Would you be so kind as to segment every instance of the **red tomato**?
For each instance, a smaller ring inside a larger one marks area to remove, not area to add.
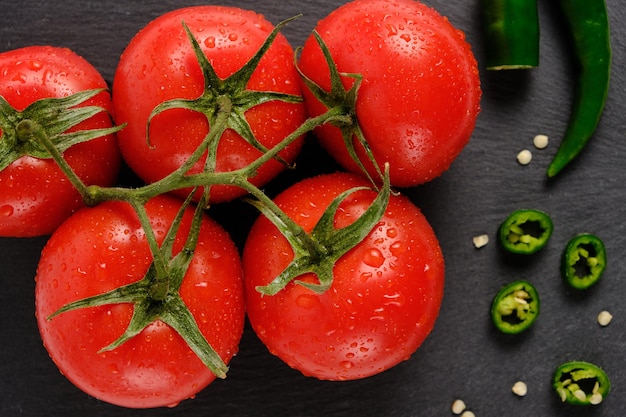
[[[82,198],[52,159],[39,159],[24,155],[0,172],[0,236],[26,237],[49,234],[77,209],[83,206]],[[65,97],[85,90],[108,87],[98,71],[85,60],[68,49],[46,46],[33,46],[0,53],[0,93],[16,111],[22,111],[33,102],[44,98]],[[72,146],[64,152],[65,159],[85,183],[106,186],[110,185],[116,180],[121,160],[114,134]],[[109,92],[102,92],[82,105],[97,105],[107,110],[96,115],[74,127],[71,131],[112,127],[112,123],[108,113],[111,109]],[[5,134],[0,125],[0,133]]]
[[[123,406],[140,408],[175,405],[182,400],[192,397],[216,378],[190,349],[177,332],[161,321],[155,321],[139,334],[113,350],[97,353],[124,333],[133,313],[132,304],[118,304],[67,311],[47,321],[49,315],[70,302],[102,293],[139,280],[145,275],[152,258],[144,233],[132,208],[124,202],[109,202],[79,211],[54,232],[43,251],[38,270],[36,286],[36,313],[43,342],[51,357],[64,375],[83,391],[104,401]],[[198,244],[191,264],[180,289],[180,296],[191,312],[205,338],[226,363],[235,355],[243,331],[244,307],[241,264],[237,250],[227,233],[214,221],[206,217],[203,221]],[[158,241],[162,241],[181,203],[170,197],[161,196],[148,201],[147,210]],[[190,226],[194,210],[188,209],[174,246],[174,254],[180,251]]]
[[[333,269],[334,278],[330,289],[320,295],[293,281],[274,296],[262,295],[254,288],[270,283],[294,258],[291,247],[275,226],[264,217],[259,218],[250,232],[243,254],[244,279],[248,317],[257,335],[272,353],[305,375],[327,380],[346,380],[362,378],[381,372],[408,358],[421,344],[433,328],[442,300],[444,280],[444,262],[438,241],[431,227],[419,209],[403,196],[392,195],[384,216],[364,240],[338,260]],[[290,217],[309,232],[332,200],[342,192],[356,186],[367,186],[367,181],[353,174],[338,173],[315,177],[296,184],[279,195],[275,201]],[[335,218],[335,227],[340,228],[352,223],[369,205],[377,195],[374,191],[365,190],[354,193],[341,205]],[[316,276],[306,274],[296,279],[315,282]]]
[[[356,0],[340,7],[318,23],[316,29],[329,49],[339,72],[361,74],[363,78],[356,104],[356,114],[362,130],[381,169],[389,161],[391,184],[402,187],[413,186],[432,180],[446,170],[468,142],[473,131],[478,113],[481,94],[477,62],[462,32],[454,28],[447,19],[431,8],[415,0]],[[311,36],[305,43],[300,58],[299,65],[303,73],[325,89],[330,90],[330,80],[328,66],[316,40]],[[339,129],[330,125],[324,125],[315,130],[320,142],[343,167],[355,172],[361,172],[347,151]],[[303,92],[309,113],[314,116],[322,113],[327,109],[305,88]],[[376,179],[376,172],[359,144],[356,151],[372,176]],[[348,88],[355,82],[353,78],[343,77],[344,85]]]
[[[204,79],[194,52],[181,23],[187,24],[220,78],[224,79],[239,70],[257,51],[274,28],[272,24],[256,13],[236,8],[209,5],[179,9],[163,15],[150,23],[133,38],[122,56],[114,78],[113,95],[115,119],[119,123],[129,123],[119,137],[123,156],[133,170],[147,182],[157,181],[178,168],[198,146],[209,130],[205,115],[189,110],[177,109],[163,112],[152,119],[150,131],[151,148],[146,141],[146,123],[153,108],[165,101],[178,98],[195,99],[203,93]],[[247,86],[249,90],[268,91],[301,95],[299,77],[293,63],[293,51],[285,37],[279,34],[253,74]],[[244,114],[257,140],[269,149],[301,125],[306,115],[303,103],[287,103],[274,100],[253,107]],[[223,135],[218,149],[216,171],[223,172],[242,168],[262,155],[230,128]],[[264,184],[280,172],[285,166],[273,159],[261,167],[252,181],[257,185]],[[241,189],[231,186],[216,186],[211,189],[211,202],[226,201],[245,194]],[[293,162],[301,147],[300,140],[280,153],[285,160]],[[202,172],[203,157],[190,172]]]

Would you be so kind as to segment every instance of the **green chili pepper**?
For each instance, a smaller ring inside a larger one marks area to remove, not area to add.
[[[601,403],[605,399],[609,392],[610,388],[610,382],[608,377],[604,370],[593,364],[581,361],[574,361],[565,363],[558,367],[553,377],[553,386],[562,401],[575,405],[596,405]]]
[[[538,294],[533,285],[528,282],[523,280],[518,280],[502,288],[494,298],[491,309],[491,313],[492,319],[497,328],[504,333],[509,334],[517,334],[529,328],[535,321],[539,313],[539,308],[540,304]]]
[[[529,209],[515,211],[509,215],[501,225],[499,231],[500,242],[504,248],[510,252],[518,254],[531,254],[539,250],[545,246],[551,235],[553,230],[553,224],[549,215],[542,211]]]
[[[486,66],[488,70],[515,69],[523,69],[537,67],[539,62],[539,24],[537,0],[482,0],[482,6],[486,47]]]
[[[548,177],[554,177],[580,153],[595,131],[603,111],[607,97],[610,77],[611,53],[609,24],[605,0],[560,0],[560,4],[568,24],[573,40],[574,50],[579,66],[579,71],[573,107],[570,120],[559,148],[547,170]]]
[[[563,254],[561,269],[563,277],[573,288],[580,289],[587,289],[596,283],[601,277],[606,267],[606,252],[604,244],[596,235],[585,233],[576,236],[569,241]]]

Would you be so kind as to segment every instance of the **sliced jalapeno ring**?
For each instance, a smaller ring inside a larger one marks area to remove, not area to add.
[[[539,210],[527,209],[515,211],[509,215],[501,225],[499,231],[500,242],[504,248],[510,252],[518,254],[531,254],[536,252],[546,245],[553,231],[553,222],[547,213]]]
[[[538,294],[534,286],[525,280],[520,280],[512,283],[501,289],[494,298],[491,309],[492,320],[497,328],[504,333],[509,334],[518,334],[530,327],[538,317],[540,304]]]
[[[583,233],[572,238],[567,244],[563,254],[561,269],[562,275],[568,284],[577,289],[587,289],[596,283],[601,277],[606,267],[607,262],[605,246],[601,239],[594,235],[587,233]]]
[[[610,382],[608,377],[604,370],[593,364],[582,361],[574,361],[565,363],[558,367],[553,376],[553,386],[562,401],[574,405],[598,405],[605,399],[610,390]]]

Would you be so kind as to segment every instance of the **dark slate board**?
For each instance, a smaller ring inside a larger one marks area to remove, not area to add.
[[[422,208],[438,234],[447,262],[447,284],[440,317],[431,336],[411,359],[378,376],[351,382],[324,382],[306,378],[269,354],[248,327],[227,379],[214,383],[194,398],[172,409],[128,410],[100,402],[80,392],[58,372],[41,345],[34,317],[33,277],[44,239],[0,239],[0,332],[0,413],[3,417],[212,416],[370,416],[374,417],[447,416],[454,398],[462,398],[479,417],[556,416],[623,416],[626,412],[626,354],[626,313],[625,214],[626,148],[624,114],[626,98],[624,77],[626,30],[622,24],[626,13],[617,0],[608,0],[614,49],[612,85],[602,122],[593,141],[575,163],[554,181],[546,182],[545,171],[567,122],[575,74],[563,21],[552,2],[541,2],[541,67],[527,72],[487,73],[484,69],[484,44],[480,30],[479,0],[426,0],[466,33],[481,66],[484,93],[481,113],[472,140],[448,172],[427,185],[404,191]],[[133,35],[150,20],[171,9],[202,2],[184,1],[2,1],[1,51],[33,44],[67,46],[91,61],[110,83],[120,54]],[[561,251],[571,235],[587,230],[604,238],[611,262],[600,285],[584,296],[576,296],[561,283],[558,268]],[[604,367],[613,381],[613,394],[600,406],[592,410],[562,406],[551,389],[551,373],[560,362],[574,359],[588,360]],[[540,208],[551,214],[556,227],[549,246],[526,262],[515,262],[503,255],[494,242],[497,226],[509,212],[522,207]],[[522,277],[533,281],[540,292],[543,310],[533,329],[520,337],[504,337],[492,329],[488,313],[493,294],[504,284]],[[275,23],[302,12],[304,16],[283,30],[293,45],[301,45],[315,23],[342,2],[330,0],[284,2],[276,0],[238,1],[225,0],[221,3],[253,8]],[[311,140],[304,151],[315,156],[301,161],[299,171],[281,176],[271,187],[280,187],[312,173],[335,170],[335,164]],[[215,210],[214,215],[226,224],[240,245],[254,213],[236,203]],[[553,139],[547,150],[535,151],[531,165],[521,166],[515,161],[518,150],[532,147],[532,137],[541,132]],[[530,389],[527,396],[519,399],[510,392],[515,381],[524,380]],[[596,315],[606,308],[615,316],[608,328],[597,326]],[[488,233],[492,243],[478,251],[472,245],[473,235]]]

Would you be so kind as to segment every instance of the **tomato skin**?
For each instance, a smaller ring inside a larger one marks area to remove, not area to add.
[[[195,99],[203,92],[204,80],[192,47],[181,25],[182,20],[187,24],[220,78],[224,79],[237,71],[252,57],[274,28],[272,24],[254,12],[231,7],[207,5],[185,8],[166,13],[150,23],[134,37],[121,57],[114,79],[113,94],[115,120],[119,123],[129,123],[120,136],[120,145],[124,158],[135,172],[147,182],[157,181],[179,167],[197,147],[209,131],[205,116],[190,110],[168,110],[152,119],[150,133],[152,148],[146,143],[146,123],[153,108],[164,101],[178,98]],[[280,33],[255,71],[247,86],[250,90],[279,92],[301,96],[299,77],[293,63],[293,49]],[[290,103],[271,101],[251,108],[246,113],[247,120],[260,143],[271,148],[302,124],[306,117],[303,103]],[[230,128],[223,135],[218,149],[216,172],[230,171],[244,167],[261,155]],[[266,183],[284,169],[284,165],[274,159],[260,167],[252,181],[257,186]],[[211,202],[215,203],[231,200],[244,194],[241,189],[231,186],[216,186],[211,189]],[[298,140],[280,154],[286,161],[293,162],[301,149],[302,141]],[[202,172],[203,157],[190,172]]]
[[[254,287],[267,284],[285,268],[294,256],[287,241],[265,217],[260,217],[251,230],[243,253],[244,280],[248,317],[257,335],[272,353],[305,375],[327,380],[347,380],[363,378],[379,373],[410,357],[431,331],[437,318],[443,294],[444,276],[444,260],[435,234],[420,210],[405,197],[393,195],[383,218],[366,239],[338,260],[334,268],[334,280],[329,290],[321,295],[293,282],[273,296],[262,296]],[[305,180],[284,191],[274,200],[286,213],[306,230],[311,230],[333,198],[343,191],[356,186],[367,186],[367,182],[354,174],[336,173]],[[375,198],[374,191],[359,191],[342,204],[335,220],[335,227],[343,227],[355,220]],[[315,276],[308,274],[297,279],[315,281]]]
[[[430,181],[446,171],[470,139],[479,111],[481,92],[477,62],[463,33],[452,26],[448,20],[432,8],[413,0],[356,0],[341,6],[319,22],[316,29],[329,49],[339,72],[362,74],[363,78],[358,94],[356,109],[358,121],[380,167],[389,161],[391,184],[400,187],[414,186]],[[298,63],[303,73],[328,91],[330,87],[328,66],[315,39],[311,36],[305,43]],[[323,125],[316,130],[319,141],[344,168],[359,173],[359,168],[346,151],[339,129],[330,125]],[[309,114],[314,116],[322,113],[327,109],[304,87],[303,93]],[[373,177],[377,173],[358,145],[357,152]],[[347,89],[354,80],[350,78],[343,78]]]
[[[82,198],[52,159],[38,159],[24,155],[0,172],[0,236],[11,237],[29,237],[49,234],[75,211],[83,206]],[[95,68],[81,57],[68,49],[49,46],[31,46],[6,52],[0,53],[0,93],[16,110],[21,111],[33,102],[42,98],[63,97],[88,89],[107,88],[106,82]],[[72,147],[63,153],[69,164],[87,185],[111,186],[117,178],[121,159],[115,135],[108,135]],[[94,129],[112,127],[112,121],[107,112],[112,111],[109,92],[102,92],[82,105],[95,105],[107,109],[70,130]]]
[[[154,322],[133,338],[111,351],[97,353],[122,335],[132,316],[132,304],[119,304],[68,311],[47,321],[48,316],[62,306],[78,299],[103,293],[142,278],[149,266],[151,256],[143,231],[133,210],[127,203],[107,202],[96,207],[83,209],[71,217],[53,234],[43,250],[36,279],[36,315],[44,345],[62,373],[77,386],[90,395],[113,404],[135,408],[171,406],[194,395],[214,380],[215,376],[198,358],[174,330],[160,321]],[[192,313],[203,335],[226,363],[236,354],[243,330],[244,308],[241,264],[237,250],[227,233],[214,221],[205,217],[195,254],[180,290],[181,297]],[[172,197],[160,196],[148,201],[147,209],[158,240],[162,240],[181,203]],[[174,246],[174,254],[181,250],[194,212],[189,208]]]

